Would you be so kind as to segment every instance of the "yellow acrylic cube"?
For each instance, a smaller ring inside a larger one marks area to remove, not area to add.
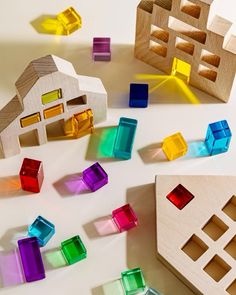
[[[177,76],[175,77],[179,78],[184,81],[188,84],[190,79],[191,67],[191,65],[186,62],[179,59],[175,57],[173,61],[172,68],[171,76]]]
[[[60,22],[64,29],[64,34],[68,35],[80,28],[81,28],[82,24],[82,20],[80,15],[77,13],[73,7],[69,7],[69,8],[62,12],[57,15],[57,20]]]
[[[65,122],[64,127],[64,129],[65,135],[70,136],[75,138],[79,138],[88,134],[90,134],[92,133],[94,129],[93,120],[93,114],[91,109],[89,109],[82,112],[76,114],[71,118]]]
[[[188,150],[188,146],[187,143],[183,137],[181,133],[177,133],[168,137],[163,140],[162,149],[164,152],[166,156],[170,161],[185,155],[186,154]]]

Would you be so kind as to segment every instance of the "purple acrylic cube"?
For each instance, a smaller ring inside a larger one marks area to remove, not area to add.
[[[103,186],[108,183],[108,176],[107,174],[98,162],[97,162],[91,166],[83,171],[82,174],[83,180],[90,189],[91,191],[95,191],[102,187]]]
[[[32,238],[27,238],[19,240],[18,243],[19,250],[22,264],[24,272],[26,282],[30,282],[40,280],[45,278],[45,271],[42,259],[38,242],[36,237],[30,237]]]
[[[92,53],[94,62],[95,61],[110,61],[111,59],[111,54],[110,43],[111,39],[107,37],[97,37],[93,38],[93,51]]]

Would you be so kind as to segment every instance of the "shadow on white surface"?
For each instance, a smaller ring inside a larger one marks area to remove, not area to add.
[[[57,248],[50,249],[43,252],[42,253],[42,257],[44,264],[45,270],[48,271],[54,270],[60,268],[67,266],[67,263],[59,247],[55,247]]]
[[[188,152],[186,156],[188,158],[193,158],[206,157],[210,156],[209,152],[205,144],[205,141],[203,140],[197,140],[193,141],[188,141]]]
[[[147,286],[150,286],[158,290],[165,295],[193,295],[193,293],[174,276],[157,258],[156,233],[156,213],[155,192],[155,188],[154,184],[147,184],[127,189],[127,203],[130,203],[137,214],[139,222],[139,226],[135,229],[128,231],[127,238],[127,264],[130,269],[137,267],[140,267],[143,271]]]
[[[92,295],[124,295],[124,293],[121,281],[122,280],[118,279],[104,284],[101,286],[96,287],[93,289],[92,290]]]
[[[26,238],[28,235],[28,225],[22,225],[24,226],[20,226],[6,230],[4,234],[0,239],[0,247],[4,250],[8,251],[9,249],[16,248],[17,246],[17,241],[21,239]]]
[[[157,143],[150,144],[138,150],[138,152],[144,164],[151,164],[161,162],[166,162],[168,161],[161,147],[162,147],[162,143],[159,142]]]
[[[0,199],[7,198],[17,197],[26,196],[34,193],[32,193],[22,190],[20,181],[19,176],[20,175],[14,175],[12,176],[0,177]]]

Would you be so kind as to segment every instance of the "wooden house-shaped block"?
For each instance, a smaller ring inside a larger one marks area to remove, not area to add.
[[[190,80],[190,84],[211,95],[216,97],[225,102],[229,99],[232,86],[234,81],[236,68],[236,37],[231,34],[232,23],[224,18],[215,15],[211,20],[208,20],[211,6],[215,0],[142,0],[138,6],[137,11],[135,53],[135,57],[170,75],[172,70],[173,59],[176,58],[187,63],[191,66]]]

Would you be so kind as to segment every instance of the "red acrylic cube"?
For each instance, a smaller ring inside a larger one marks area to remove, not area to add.
[[[21,186],[23,190],[36,193],[40,192],[40,191],[44,177],[43,169],[43,165],[41,161],[30,159],[28,158],[24,158],[19,175],[20,175]]]
[[[125,205],[112,211],[112,217],[120,232],[126,231],[136,226],[137,226],[138,222],[137,217],[134,211],[129,204],[127,204]]]
[[[194,197],[183,185],[179,184],[166,196],[168,200],[174,204],[177,208],[181,210],[182,209],[191,201]]]

